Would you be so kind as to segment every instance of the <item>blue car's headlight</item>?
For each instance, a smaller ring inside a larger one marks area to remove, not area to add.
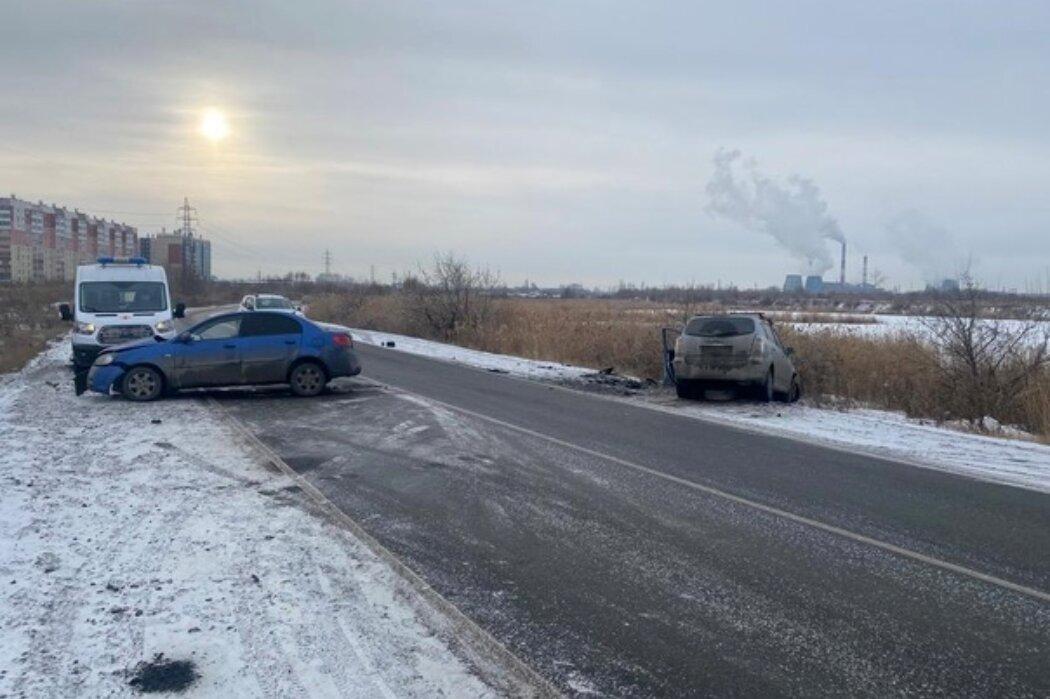
[[[111,364],[115,361],[116,357],[114,353],[104,353],[97,357],[94,363],[97,366],[105,366]]]

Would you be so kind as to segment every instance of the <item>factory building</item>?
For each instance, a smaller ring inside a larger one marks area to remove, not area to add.
[[[805,278],[804,289],[806,293],[815,294],[823,293],[824,289],[824,282],[822,277],[817,275],[810,275]]]
[[[76,210],[41,202],[33,203],[12,196],[0,198],[0,283],[23,283],[49,281],[73,281],[77,265],[90,263],[99,255],[130,257],[138,255],[138,234],[135,228],[124,224],[95,218]]]
[[[798,274],[788,274],[785,278],[783,289],[783,293],[801,293],[803,290],[803,282],[802,275]]]
[[[841,254],[838,281],[825,281],[821,275],[808,275],[804,277],[799,274],[786,274],[783,286],[783,294],[854,294],[878,292],[882,289],[868,281],[868,256],[864,254],[862,262],[862,275],[860,284],[847,283],[846,278],[847,247],[844,239],[839,241],[841,245]]]

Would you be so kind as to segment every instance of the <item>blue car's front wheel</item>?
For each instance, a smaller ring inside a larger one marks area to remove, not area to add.
[[[131,368],[124,376],[122,386],[122,393],[128,399],[134,401],[150,401],[159,397],[163,389],[163,378],[157,370],[147,366],[140,366]]]

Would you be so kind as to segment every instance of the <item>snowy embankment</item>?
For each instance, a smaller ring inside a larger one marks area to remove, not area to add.
[[[655,409],[785,436],[791,438],[908,462],[917,466],[951,472],[992,482],[1050,492],[1050,446],[1022,440],[978,435],[907,418],[899,413],[875,410],[837,410],[800,404],[760,404],[743,401],[727,402],[697,402],[678,400],[670,391],[655,389],[612,398]],[[354,336],[362,342],[382,346],[384,342],[393,341],[397,350],[507,373],[516,377],[570,384],[594,373],[592,369],[493,354],[405,336],[366,330],[354,330]]]
[[[190,660],[197,678],[187,691],[190,696],[486,696],[492,694],[430,629],[397,584],[395,573],[354,537],[316,514],[290,478],[266,469],[199,398],[176,398],[144,406],[100,396],[74,397],[65,343],[55,346],[18,374],[0,376],[0,696],[118,696],[132,693],[131,673],[143,660]]]

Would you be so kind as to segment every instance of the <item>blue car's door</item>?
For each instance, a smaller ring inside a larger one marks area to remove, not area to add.
[[[245,315],[240,328],[242,373],[244,383],[277,383],[286,381],[291,363],[298,355],[302,338],[302,327],[299,321],[289,314],[256,311]]]
[[[174,350],[174,362],[175,380],[179,388],[241,384],[241,359],[240,346],[243,341],[239,335],[242,315],[219,317],[205,322],[194,328],[188,341],[175,343]]]

